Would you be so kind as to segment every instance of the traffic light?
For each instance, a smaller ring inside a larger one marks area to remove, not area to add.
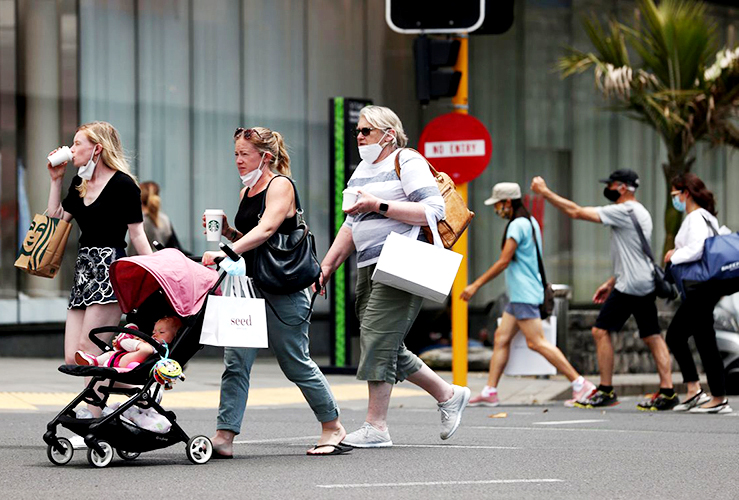
[[[450,33],[469,32],[480,26],[485,6],[485,0],[467,0],[453,3],[448,0],[386,0],[386,23],[395,31],[408,34],[415,33]],[[501,0],[487,0],[490,4]]]
[[[452,39],[431,38],[426,36],[418,36],[413,44],[416,72],[416,88],[418,100],[423,104],[428,104],[430,100],[445,97],[453,97],[457,92],[462,75],[462,73],[452,68],[456,63],[460,47],[460,40]]]

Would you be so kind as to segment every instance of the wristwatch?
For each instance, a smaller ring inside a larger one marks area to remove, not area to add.
[[[389,207],[388,203],[384,201],[381,201],[379,205],[378,213],[381,215],[385,216],[387,211],[388,211]]]

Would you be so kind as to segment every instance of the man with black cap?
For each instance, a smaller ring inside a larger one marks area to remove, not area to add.
[[[660,381],[660,390],[638,405],[638,409],[653,411],[673,409],[679,402],[671,378],[671,358],[658,323],[651,262],[642,249],[639,235],[630,215],[633,211],[646,239],[650,240],[653,227],[651,216],[644,206],[635,199],[635,192],[639,185],[638,175],[633,170],[624,169],[613,172],[608,179],[600,180],[607,185],[602,194],[614,204],[600,207],[582,207],[573,202],[558,195],[548,188],[543,178],[537,176],[532,180],[531,189],[571,218],[604,224],[611,228],[611,254],[613,261],[614,275],[597,289],[593,297],[594,303],[603,305],[592,331],[596,346],[600,375],[600,384],[590,395],[580,399],[574,405],[583,408],[595,408],[618,404],[618,399],[612,384],[614,353],[610,335],[620,330],[631,315],[635,318],[640,336],[650,349],[656,363]]]

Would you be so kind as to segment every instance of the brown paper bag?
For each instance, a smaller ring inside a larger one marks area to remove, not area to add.
[[[59,269],[72,225],[63,220],[44,215],[36,214],[22,244],[19,256],[14,265],[30,274],[43,277],[53,278]]]

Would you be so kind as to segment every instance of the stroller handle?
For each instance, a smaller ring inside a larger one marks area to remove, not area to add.
[[[236,261],[240,258],[233,250],[230,246],[223,243],[223,242],[219,242],[219,247],[231,260]]]

